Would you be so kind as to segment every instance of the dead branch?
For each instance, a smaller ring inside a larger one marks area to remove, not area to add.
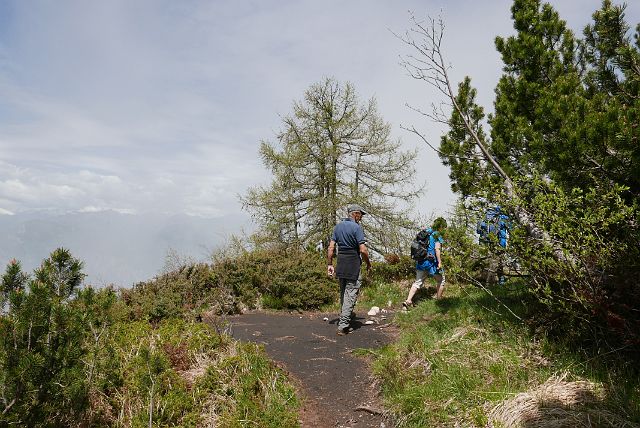
[[[519,199],[514,182],[491,154],[488,148],[479,137],[473,125],[470,117],[465,113],[457,102],[448,71],[452,67],[445,62],[441,46],[445,27],[441,17],[437,21],[429,16],[429,25],[425,26],[412,15],[413,28],[406,32],[404,36],[395,36],[414,49],[415,53],[401,62],[411,77],[424,81],[445,96],[462,119],[464,126],[485,160],[503,180],[504,189],[508,198],[514,202],[514,210],[519,222],[524,226],[531,237],[542,241],[550,246],[556,259],[574,266],[575,262],[571,255],[565,253],[561,247],[554,242],[548,232],[537,225],[532,217],[518,201]]]

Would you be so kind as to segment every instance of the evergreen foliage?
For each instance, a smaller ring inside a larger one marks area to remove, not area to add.
[[[515,0],[511,9],[515,32],[511,37],[496,37],[496,47],[504,63],[503,74],[496,88],[495,112],[488,117],[489,133],[483,131],[484,113],[475,101],[475,92],[468,77],[460,84],[456,94],[449,91],[447,69],[440,69],[437,79],[425,73],[421,65],[413,65],[414,76],[428,81],[450,97],[453,109],[448,119],[449,131],[441,140],[440,156],[451,169],[452,189],[472,203],[500,204],[514,222],[509,253],[519,261],[531,279],[530,288],[551,311],[545,311],[541,319],[562,334],[574,334],[583,339],[606,338],[607,345],[637,348],[640,343],[640,316],[632,308],[640,306],[640,290],[636,281],[640,274],[640,221],[639,117],[640,113],[640,49],[638,27],[632,42],[624,16],[625,6],[617,6],[606,0],[593,15],[593,22],[585,28],[582,39],[576,37],[550,5],[537,0]],[[437,36],[423,31],[428,42],[437,48],[427,59],[437,66],[443,64]]]
[[[54,251],[35,272],[33,279],[21,272],[19,262],[10,262],[2,279],[3,302],[5,303],[0,321],[0,359],[1,363],[0,382],[0,395],[2,399],[2,414],[3,424],[30,426],[68,426],[87,407],[87,393],[82,347],[86,332],[81,322],[82,314],[72,303],[83,278],[81,262],[71,256],[68,250],[60,248]]]
[[[259,426],[279,426],[277,421],[284,421],[289,426],[297,426],[297,402],[293,390],[282,373],[266,359],[264,352],[254,345],[239,345],[224,334],[203,323],[193,322],[194,315],[219,295],[215,293],[216,272],[208,265],[185,266],[132,291],[123,291],[122,299],[111,287],[98,290],[89,287],[80,289],[84,276],[81,262],[64,249],[56,249],[31,276],[22,272],[19,261],[10,261],[2,277],[0,325],[0,426],[51,427],[103,427],[236,426],[238,420],[247,420]]]

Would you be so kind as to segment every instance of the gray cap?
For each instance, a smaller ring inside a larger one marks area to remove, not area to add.
[[[366,215],[367,213],[360,205],[356,204],[349,204],[347,207],[348,214],[349,213],[358,211],[362,213],[362,215]]]

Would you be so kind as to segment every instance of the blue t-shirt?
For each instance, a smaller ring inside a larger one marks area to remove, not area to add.
[[[426,259],[420,262],[416,262],[416,270],[428,271],[431,275],[437,273],[438,267],[438,261],[436,257],[432,260]],[[426,229],[432,232],[429,237],[429,246],[427,250],[430,254],[435,254],[435,246],[438,241],[443,246],[444,241],[441,235],[437,231],[433,231],[430,229]]]
[[[347,253],[359,254],[359,245],[366,242],[365,236],[362,227],[351,218],[347,218],[336,225],[333,231],[331,239],[336,242],[338,249],[338,254],[349,254]]]
[[[337,265],[335,272],[337,278],[345,279],[355,281],[359,278],[361,259],[359,249],[359,245],[366,242],[362,227],[351,218],[348,218],[335,226],[331,239],[336,242],[338,249]]]

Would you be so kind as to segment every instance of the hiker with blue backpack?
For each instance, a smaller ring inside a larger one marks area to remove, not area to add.
[[[406,300],[403,303],[403,309],[406,310],[413,306],[413,298],[418,290],[422,287],[427,276],[433,276],[436,281],[436,299],[442,298],[445,282],[444,272],[442,260],[442,246],[444,242],[442,235],[447,226],[446,220],[440,216],[434,222],[431,228],[425,228],[418,233],[411,245],[411,256],[416,262],[416,280],[412,285]]]
[[[508,231],[509,227],[508,222],[508,216],[502,212],[501,207],[498,205],[493,208],[489,208],[486,212],[484,219],[479,221],[477,225],[476,231],[479,236],[479,243],[487,245],[492,243],[492,239],[496,240],[498,245],[503,248],[506,248],[508,239]],[[495,236],[495,238],[491,238],[491,234]]]
[[[491,265],[488,270],[487,280],[488,282],[491,273],[495,271],[499,284],[503,284],[507,281],[504,272],[504,257],[509,235],[509,217],[504,213],[499,205],[486,210],[485,217],[477,223],[476,232],[479,236],[479,244],[487,247],[491,253],[496,255],[497,259],[492,260]]]

